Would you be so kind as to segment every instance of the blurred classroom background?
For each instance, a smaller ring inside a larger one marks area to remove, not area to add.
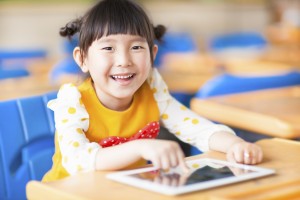
[[[139,0],[155,24],[164,24],[168,30],[159,46],[159,51],[154,64],[158,68],[169,87],[171,94],[185,105],[210,120],[228,125],[246,140],[253,141],[266,137],[278,137],[288,139],[300,139],[300,131],[300,0]],[[67,41],[59,36],[59,29],[71,20],[83,14],[95,1],[86,0],[0,0],[0,86],[1,90],[0,99],[0,199],[25,199],[25,185],[30,179],[40,180],[42,176],[51,166],[51,157],[54,150],[53,137],[54,131],[53,114],[46,106],[47,101],[54,98],[61,84],[68,82],[79,84],[81,80],[81,72],[72,57],[72,50],[77,44],[77,37]],[[181,144],[186,155],[194,155],[200,152],[182,143]],[[264,92],[267,88],[278,88],[275,90]],[[237,94],[237,96],[221,96],[227,94]],[[160,138],[169,137],[160,133]]]
[[[164,1],[154,0],[139,0],[146,10],[155,24],[164,24],[168,30],[163,43],[159,44],[160,49],[155,64],[160,70],[169,86],[171,91],[187,93],[194,93],[211,77],[223,72],[236,73],[266,73],[295,68],[300,65],[300,33],[299,29],[300,23],[299,11],[300,4],[299,0],[168,0]],[[56,89],[62,83],[79,79],[75,76],[80,73],[71,57],[72,47],[76,45],[76,39],[70,43],[59,36],[58,30],[73,18],[80,16],[95,2],[91,0],[62,1],[30,0],[0,0],[0,54],[1,84],[11,85],[11,77],[24,77],[43,83],[32,86],[37,88],[32,88],[34,94],[49,89]],[[19,89],[9,94],[0,94],[0,100],[27,95],[27,94]],[[29,96],[31,86],[26,87]],[[18,85],[27,85],[20,82]],[[7,88],[12,89],[12,85]]]

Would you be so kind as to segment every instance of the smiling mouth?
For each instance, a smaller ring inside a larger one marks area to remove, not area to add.
[[[128,80],[132,79],[135,75],[136,74],[129,74],[125,75],[111,75],[110,77],[115,80]]]

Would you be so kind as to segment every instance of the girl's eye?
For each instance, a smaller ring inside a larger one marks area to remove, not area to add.
[[[133,46],[132,49],[135,50],[143,49],[143,47],[141,46]]]
[[[105,47],[103,48],[102,49],[102,50],[106,50],[110,51],[114,49],[111,47]]]

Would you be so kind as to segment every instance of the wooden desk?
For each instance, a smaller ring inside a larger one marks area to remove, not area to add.
[[[292,70],[299,70],[299,67],[298,67],[294,65],[288,64],[281,62],[262,60],[251,60],[245,61],[242,59],[237,58],[237,60],[230,60],[226,62],[224,62],[224,71],[231,74],[243,75],[247,74],[262,75],[279,74],[291,71]]]
[[[163,63],[159,70],[159,71],[169,88],[170,92],[181,92],[186,93],[193,94],[198,91],[201,86],[208,80],[222,72],[222,70],[219,64],[216,59],[214,59],[212,55],[196,53],[170,53],[164,56]]]
[[[211,120],[246,130],[252,131],[258,133],[283,138],[300,138],[300,85],[296,86],[273,89],[263,90],[251,92],[220,96],[204,99],[192,99],[191,104],[191,109],[203,116]]]
[[[30,75],[25,77],[12,78],[4,79],[0,80],[0,87],[1,91],[0,96],[0,101],[18,98],[30,96],[43,94],[52,91],[57,91],[61,85],[51,83],[50,80],[49,73],[52,67],[57,61],[57,59],[38,59],[36,60],[32,60],[28,61],[28,65],[27,69],[30,71]]]
[[[2,80],[0,82],[1,93],[0,94],[0,101],[29,96],[38,95],[52,91],[55,91],[59,89],[59,86],[50,84],[49,79],[47,74],[43,74],[45,75],[35,76],[31,76],[19,78],[15,78]]]
[[[196,73],[184,73],[171,71],[163,70],[159,70],[160,73],[163,79],[166,83],[168,87],[170,92],[180,92],[192,94],[196,93],[203,84],[217,74],[215,73],[198,74]]]
[[[93,172],[80,174],[57,181],[49,183],[43,183],[36,181],[30,181],[27,185],[27,198],[30,200],[45,199],[58,199],[62,200],[71,199],[82,200],[103,199],[114,200],[112,199],[148,200],[187,199],[191,200],[212,199],[237,199],[238,196],[241,199],[258,199],[256,195],[262,195],[264,200],[269,199],[275,194],[278,199],[288,199],[284,197],[296,197],[300,192],[300,184],[293,184],[300,182],[300,143],[298,142],[280,139],[266,139],[257,142],[263,148],[264,154],[264,162],[258,166],[276,169],[276,175],[274,175],[258,179],[202,191],[196,192],[174,197],[170,196],[166,196],[133,187],[112,181],[105,178],[106,172]],[[221,153],[212,151],[204,154],[188,158],[193,159],[199,157],[208,157],[212,158],[225,159],[225,155]],[[286,192],[286,186],[293,189]],[[232,197],[233,192],[236,196]]]

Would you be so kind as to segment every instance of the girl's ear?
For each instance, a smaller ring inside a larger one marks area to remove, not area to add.
[[[153,56],[153,60],[155,60],[158,50],[158,46],[154,44],[153,48],[152,49]]]
[[[82,72],[87,73],[89,71],[88,68],[85,63],[81,55],[81,52],[79,47],[75,47],[73,51],[73,57],[78,66],[80,66],[80,67],[82,71]]]

